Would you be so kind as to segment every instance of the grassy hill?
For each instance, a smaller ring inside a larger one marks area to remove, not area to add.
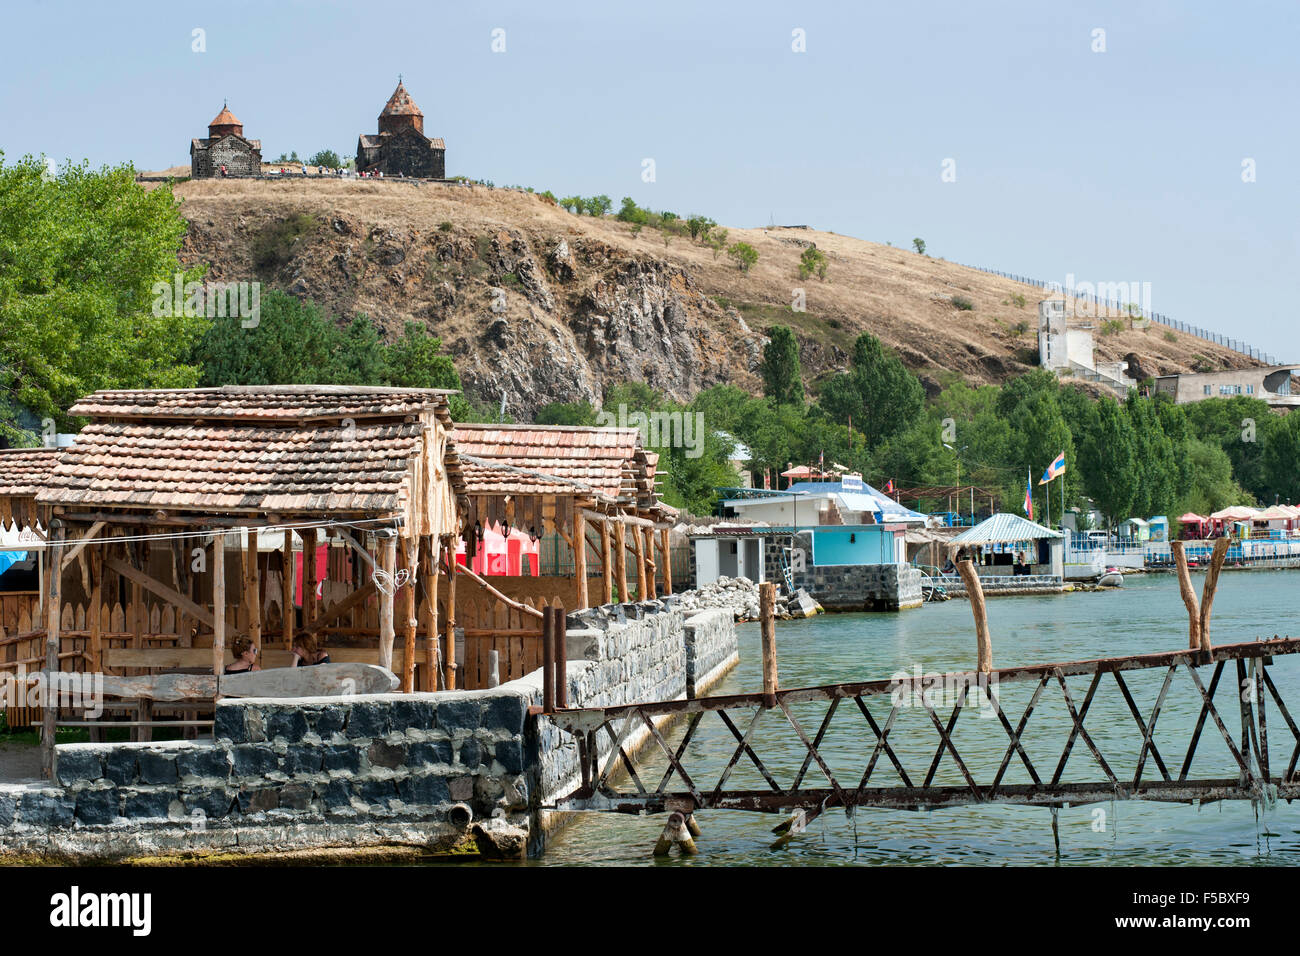
[[[174,188],[190,226],[184,258],[211,263],[210,277],[226,281],[253,279],[315,301],[341,317],[364,311],[392,333],[409,319],[425,323],[453,353],[471,396],[496,404],[504,392],[511,413],[522,419],[549,401],[599,400],[607,385],[640,379],[681,400],[723,380],[757,391],[756,371],[766,328],[781,323],[796,330],[809,383],[845,363],[855,335],[866,329],[891,346],[931,390],[956,376],[972,383],[1003,382],[1035,365],[1038,289],[899,248],[805,228],[731,229],[728,242],[746,241],[760,253],[757,264],[746,275],[724,254],[648,227],[636,234],[628,223],[571,214],[537,195],[487,187],[340,180],[206,181],[183,182]],[[1147,374],[1252,365],[1243,355],[1158,326],[1138,331],[1125,329],[1096,337],[1099,360],[1136,356]],[[798,278],[799,255],[813,242],[830,260],[826,281]],[[805,289],[806,312],[791,311],[795,288]],[[955,296],[973,307],[959,310]]]

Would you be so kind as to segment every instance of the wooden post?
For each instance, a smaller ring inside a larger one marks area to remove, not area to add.
[[[439,642],[437,604],[440,575],[440,564],[434,557],[434,539],[431,534],[423,537],[419,564],[420,578],[424,583],[425,602],[422,613],[423,620],[422,625],[426,641],[426,652],[425,671],[421,686],[422,691],[436,691],[438,681],[438,652]]]
[[[303,575],[302,594],[303,622],[304,628],[310,628],[315,621],[318,612],[316,594],[318,570],[317,565],[317,529],[311,528],[299,532],[303,542]]]
[[[1210,622],[1212,607],[1220,574],[1231,542],[1229,538],[1223,537],[1216,541],[1210,564],[1203,587],[1200,611],[1200,650],[1207,652],[1212,651],[1212,643],[1210,637]]]
[[[661,546],[663,561],[663,570],[662,574],[664,591],[666,595],[672,595],[672,573],[670,543],[670,532],[668,528],[660,529]]]
[[[1179,540],[1171,542],[1171,551],[1175,561],[1181,596],[1186,607],[1188,615],[1188,646],[1195,651],[1201,647],[1201,613],[1198,599],[1192,584],[1183,541]]]
[[[544,608],[542,623],[543,667],[543,712],[552,713],[555,708],[554,638],[554,620],[549,608]]]
[[[448,584],[443,631],[442,662],[444,678],[444,690],[454,690],[456,686],[456,672],[455,639],[457,560],[456,552],[457,536],[449,535],[444,539],[443,548],[448,560]]]
[[[244,599],[247,604],[248,636],[260,655],[262,647],[261,596],[258,544],[258,531],[250,528],[247,533],[247,541],[244,589]]]
[[[281,590],[282,630],[284,648],[291,651],[294,642],[295,608],[294,593],[295,575],[293,537],[293,529],[285,528],[283,534]]]
[[[489,657],[489,670],[487,683],[489,688],[494,688],[498,686],[500,682],[499,675],[499,651],[495,649],[491,649],[488,653]]]
[[[549,609],[548,613],[552,615],[552,638],[554,643],[555,685],[555,703],[558,708],[568,708],[567,692],[568,688],[567,675],[567,620],[566,611],[562,604],[557,604]]]
[[[408,571],[410,578],[400,591],[402,598],[402,618],[404,626],[404,656],[401,689],[404,693],[414,692],[416,632],[418,624],[416,613],[416,590],[419,538],[412,534],[403,539],[404,565]]]
[[[212,560],[213,590],[213,631],[212,658],[213,674],[219,677],[224,672],[226,606],[225,555],[224,536],[219,532],[214,535],[214,542]]]
[[[45,777],[54,781],[56,772],[56,753],[55,746],[59,698],[58,673],[59,637],[61,602],[61,569],[65,526],[59,519],[49,533],[47,580],[45,663],[41,745],[42,769]]]
[[[392,670],[392,655],[395,637],[394,618],[394,594],[392,581],[396,560],[396,535],[390,534],[382,539],[380,551],[379,569],[389,577],[385,587],[379,589],[379,665],[385,668]]]
[[[578,609],[585,609],[589,607],[586,551],[585,520],[581,509],[576,507],[573,510],[573,542],[575,557],[575,575],[577,579],[577,595]]]
[[[613,603],[613,577],[614,571],[611,561],[611,534],[608,520],[602,520],[600,524],[603,598],[603,603],[607,605]]]
[[[617,555],[615,568],[618,586],[618,599],[621,604],[630,601],[628,589],[626,566],[626,529],[624,523],[620,520],[616,520],[614,525],[615,537],[615,551]]]
[[[642,526],[637,529],[638,537],[644,540],[643,553],[645,557],[647,586],[644,599],[653,599],[657,598],[656,577],[656,563],[654,555],[655,551],[653,529],[649,527]]]
[[[759,594],[764,702],[766,707],[771,708],[776,706],[776,692],[779,686],[774,612],[775,602],[775,585],[771,582],[764,582],[759,585]]]
[[[646,573],[646,567],[642,536],[639,527],[633,526],[631,532],[633,537],[634,551],[636,559],[637,577],[637,601],[645,600],[647,596]]]
[[[989,673],[992,669],[991,637],[989,632],[985,600],[981,584],[972,561],[968,557],[958,563],[958,570],[966,587],[974,619],[977,639],[977,672],[982,673]]]
[[[102,624],[101,613],[103,570],[101,551],[98,547],[92,547],[89,556],[89,568],[92,584],[90,594],[90,607],[87,621],[91,659],[90,668],[93,673],[102,673]],[[178,623],[183,619],[178,618]]]

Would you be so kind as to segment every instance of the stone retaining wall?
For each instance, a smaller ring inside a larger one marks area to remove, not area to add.
[[[795,587],[803,587],[827,610],[860,611],[868,610],[891,611],[920,607],[923,602],[922,584],[923,572],[909,565],[888,564],[857,566],[814,566],[794,575]]]
[[[541,704],[541,671],[491,690],[297,699],[290,701],[228,699],[218,702],[212,741],[59,745],[57,780],[50,784],[0,784],[0,853],[46,855],[86,860],[214,850],[265,851],[310,847],[418,844],[445,851],[469,840],[480,850],[514,856],[543,844],[539,807],[549,798],[571,790],[578,777],[577,744],[546,718],[529,718],[528,707]],[[699,612],[688,619],[672,597],[574,614],[568,634],[569,706],[605,706],[682,697],[717,680],[737,659],[735,628],[728,611]]]

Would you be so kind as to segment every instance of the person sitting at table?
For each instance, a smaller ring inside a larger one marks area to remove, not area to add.
[[[258,649],[246,635],[237,635],[231,643],[231,649],[234,659],[232,663],[226,666],[224,670],[224,674],[235,674],[261,670],[260,666],[256,662]]]
[[[293,667],[304,666],[311,666],[330,663],[329,653],[321,648],[315,636],[308,632],[297,634],[293,648],[294,660]]]

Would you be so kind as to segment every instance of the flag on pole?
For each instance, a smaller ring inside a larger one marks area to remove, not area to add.
[[[896,491],[892,477],[888,481],[884,490],[888,494],[892,494]]]
[[[1024,504],[1024,510],[1029,520],[1033,521],[1033,503],[1031,491],[1032,483],[1032,470],[1027,470],[1027,480]]]
[[[1039,482],[1040,485],[1048,483],[1065,472],[1065,455],[1063,451],[1062,453],[1050,463]]]

